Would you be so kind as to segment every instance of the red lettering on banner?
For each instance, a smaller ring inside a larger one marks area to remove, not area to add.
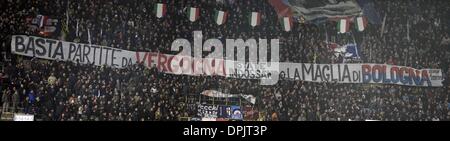
[[[420,77],[422,72],[423,71],[418,70],[414,71],[416,72],[416,76],[415,74],[416,77]]]
[[[174,62],[172,62],[175,57],[176,56],[169,56],[168,62],[167,65],[168,71],[174,73],[174,71],[172,69],[172,63]]]
[[[141,53],[143,52],[136,52],[136,57],[137,63],[143,63],[141,62],[145,61],[146,58],[148,54],[148,52],[146,52],[143,54],[145,54],[143,58],[141,60],[140,53]]]
[[[191,74],[191,68],[190,66],[192,65],[189,65],[191,61],[191,57],[190,57],[184,56],[186,57],[183,57],[180,63],[181,68],[182,72],[182,74]]]
[[[150,52],[146,54],[147,58],[146,56],[147,62],[147,66],[149,67],[153,67],[152,64],[153,61],[152,60],[153,56],[155,56],[155,54]]]
[[[149,66],[153,67],[151,66],[155,64],[156,65],[157,64],[157,60],[155,62],[154,59],[155,61],[154,57],[157,59],[156,56],[157,58],[159,53],[149,53],[148,60],[150,65]]]
[[[166,64],[167,62],[167,57],[163,54],[158,53],[158,63],[157,68],[161,71],[166,72],[167,70]]]
[[[412,68],[408,68],[408,72],[409,76],[411,79],[415,77],[415,74],[413,69]]]
[[[381,68],[383,67],[379,65],[375,65],[372,67],[372,71],[375,72],[377,69],[377,73],[381,73],[383,68]]]
[[[422,78],[426,80],[427,79],[429,79],[429,75],[427,70],[423,70],[422,73]]]
[[[392,66],[390,72],[396,72],[394,74],[397,76],[395,78],[399,79],[399,81],[401,76],[400,75],[399,68],[397,66],[393,66],[393,68]],[[394,79],[394,76],[391,76],[391,81],[392,79],[393,77]]]
[[[177,74],[181,74],[182,72],[181,68],[180,70],[181,65],[179,64],[182,64],[182,57],[181,60],[177,56],[173,56],[172,60],[169,66],[173,73]]]
[[[398,78],[400,74],[399,69],[397,66],[393,66],[392,68],[391,66],[391,72],[394,71],[395,71],[395,73],[397,76]],[[392,77],[392,76],[391,75],[391,77]]]
[[[401,79],[402,79],[405,71],[405,67],[401,67],[399,70],[399,74]]]
[[[377,83],[381,81],[382,83],[383,75],[383,66],[379,65],[374,65],[372,68],[372,78],[373,82]]]
[[[363,64],[362,67],[362,72],[365,73],[370,73],[371,71],[371,66],[366,64]]]

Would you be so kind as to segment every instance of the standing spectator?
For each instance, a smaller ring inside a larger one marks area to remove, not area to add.
[[[16,90],[15,86],[14,88],[14,94],[12,96],[12,105],[13,103],[12,107],[13,105],[12,112],[15,113],[17,108],[20,101],[20,98],[18,90]]]
[[[7,112],[8,112],[9,108],[10,100],[10,90],[5,90],[2,96],[3,107],[2,108],[2,113]]]
[[[0,93],[2,92],[3,82],[3,78],[4,80],[3,76],[4,78],[3,73],[4,72],[0,72]]]
[[[25,108],[25,113],[29,113],[36,100],[36,96],[33,90],[30,90],[28,94],[27,93],[27,97],[24,105],[26,105]]]

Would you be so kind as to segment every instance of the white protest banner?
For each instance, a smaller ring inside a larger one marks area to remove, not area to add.
[[[392,84],[414,86],[425,86],[438,87],[442,86],[443,77],[441,69],[417,69],[409,67],[383,64],[317,64],[295,63],[280,63],[280,79],[286,79],[319,82],[355,83],[371,83]]]
[[[117,68],[123,68],[132,65],[137,62],[142,64],[147,67],[155,67],[162,72],[171,74],[197,76],[210,76],[212,75],[242,79],[257,79],[264,80],[271,79],[275,76],[280,79],[317,82],[356,83],[368,83],[391,84],[413,86],[442,87],[443,76],[441,69],[418,69],[405,66],[401,66],[382,64],[371,64],[367,63],[353,64],[321,64],[299,63],[275,62],[246,62],[242,61],[226,60],[218,58],[200,58],[188,56],[166,54],[150,52],[137,52],[108,47],[76,43],[23,35],[12,35],[11,48],[12,53],[25,56],[41,58],[42,59],[78,62],[82,64],[91,64],[99,66],[104,65]]]
[[[78,62],[82,64],[92,64],[100,66],[105,65],[120,68],[125,67],[135,62],[134,52],[115,48],[84,44],[63,41],[24,35],[12,35],[11,49],[12,53],[25,56],[41,58],[42,59],[67,61]]]

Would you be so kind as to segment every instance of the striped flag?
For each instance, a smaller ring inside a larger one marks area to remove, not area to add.
[[[365,17],[357,17],[356,20],[357,26],[356,26],[359,32],[360,31],[364,31],[367,26],[368,22],[367,23],[367,18]]]
[[[221,25],[225,23],[228,15],[228,13],[229,12],[221,11],[216,10],[215,17],[216,23],[219,25]]]
[[[337,26],[338,32],[339,33],[345,33],[349,31],[349,28],[350,24],[348,19],[340,19],[338,22]]]
[[[27,24],[28,24],[30,28],[33,28],[33,30],[37,31],[40,35],[45,36],[49,36],[55,32],[59,29],[61,25],[58,23],[61,22],[61,21],[55,18],[51,18],[50,16],[42,15],[38,15],[36,16],[31,18],[27,18],[29,19]],[[58,32],[61,33],[61,31]]]
[[[199,18],[200,14],[200,10],[199,8],[191,7],[188,12],[189,20],[192,22],[194,22]]]
[[[291,30],[293,26],[293,22],[291,17],[284,17],[279,21],[281,21],[282,27],[285,31],[289,31]]]
[[[43,25],[45,25],[48,18],[48,16],[41,15],[37,15],[37,17],[36,17],[38,20],[38,27],[41,28],[45,26]]]
[[[165,16],[167,11],[167,5],[162,3],[158,3],[155,5],[155,9],[154,11],[156,15],[157,18],[161,18]]]
[[[261,15],[259,12],[251,12],[250,19],[250,25],[254,27],[258,25],[260,25]]]

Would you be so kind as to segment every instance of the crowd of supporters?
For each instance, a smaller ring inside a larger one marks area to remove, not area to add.
[[[448,120],[450,116],[449,107],[450,79],[449,23],[450,2],[444,0],[374,1],[376,8],[384,22],[383,32],[381,25],[371,24],[362,32],[352,31],[352,36],[337,34],[336,23],[332,22],[317,24],[303,24],[296,22],[292,31],[286,32],[280,27],[275,10],[267,1],[255,0],[201,0],[183,1],[161,0],[129,0],[125,1],[115,0],[55,0],[30,1],[24,0],[7,0],[1,2],[0,27],[1,51],[6,53],[6,60],[2,58],[3,69],[0,76],[0,87],[3,111],[22,112],[32,114],[43,120],[74,121],[101,120],[178,120],[182,117],[194,117],[197,111],[189,107],[186,95],[200,93],[205,90],[213,89],[232,93],[243,93],[255,95],[257,99],[253,106],[260,112],[259,120],[364,120],[368,119],[381,120]],[[196,77],[161,73],[155,68],[146,68],[142,65],[138,64],[122,69],[60,61],[51,61],[25,57],[9,54],[11,35],[23,34],[27,35],[42,36],[29,29],[25,21],[26,17],[34,16],[38,14],[48,15],[62,20],[69,15],[69,34],[63,38],[60,33],[46,37],[74,42],[88,43],[88,29],[91,36],[90,43],[134,51],[147,51],[174,54],[169,50],[173,40],[180,38],[193,39],[193,31],[202,31],[204,39],[215,38],[221,39],[252,38],[280,39],[280,61],[302,63],[342,63],[326,43],[332,41],[342,45],[348,42],[357,42],[363,57],[357,62],[388,64],[392,64],[417,68],[431,68],[442,69],[445,81],[443,87],[417,87],[394,85],[321,83],[285,80],[271,86],[261,86],[257,80],[236,79],[210,76]],[[247,12],[258,11],[262,13],[262,24],[253,28],[248,24]],[[186,16],[186,7],[201,7],[200,20],[191,23]],[[156,18],[153,12],[156,2],[168,3],[166,18]],[[217,25],[213,19],[214,10],[224,10],[230,13],[225,24]]]

